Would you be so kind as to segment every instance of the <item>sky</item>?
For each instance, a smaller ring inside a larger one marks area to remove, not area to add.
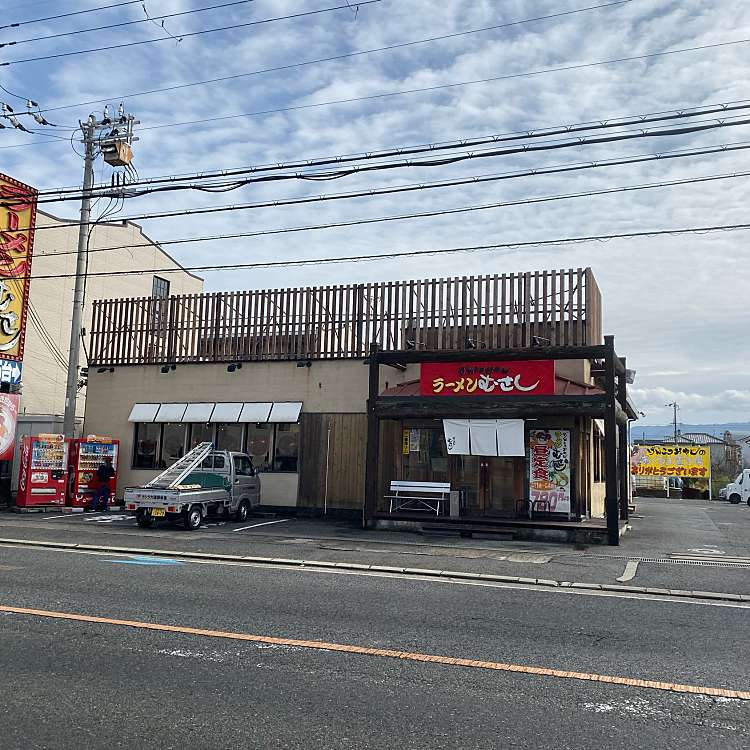
[[[750,3],[708,0],[633,0],[602,7],[608,0],[384,0],[367,4],[346,0],[256,0],[161,20],[42,40],[24,41],[47,35],[145,19],[142,2],[1,30],[0,60],[0,84],[14,94],[35,99],[55,127],[28,134],[8,129],[0,131],[0,170],[40,189],[80,185],[83,161],[69,142],[78,121],[120,102],[139,119],[134,163],[141,178],[350,154],[750,100]],[[591,266],[603,294],[604,332],[615,336],[616,349],[637,373],[632,393],[648,424],[665,424],[671,417],[669,402],[678,401],[682,422],[738,422],[750,419],[750,338],[748,230],[636,238],[340,264],[202,273],[207,291],[375,281]],[[525,177],[400,194],[138,222],[155,241],[279,229],[645,185],[662,186],[415,219],[164,247],[185,266],[357,255],[748,223],[750,181],[743,175],[667,187],[661,183],[750,171],[750,150]],[[474,159],[441,167],[409,167],[313,184],[305,181],[256,184],[225,194],[175,193],[128,199],[117,218],[164,210],[245,203],[403,185],[750,142],[750,124],[698,132]],[[115,0],[4,1],[1,25],[114,4]],[[223,4],[230,0],[145,0],[151,17]],[[550,69],[718,44],[723,46],[565,70]],[[192,32],[309,12],[320,13],[177,39]],[[457,36],[324,62],[311,61],[453,34]],[[148,94],[143,91],[231,76],[231,80]],[[74,202],[45,207],[59,216],[77,216]],[[18,61],[101,47],[102,51],[28,62]],[[109,181],[111,170],[98,160],[96,178]],[[750,115],[750,109],[719,118],[730,122]],[[10,105],[23,110],[23,102],[0,91]],[[115,50],[112,46],[143,40],[149,42]],[[433,90],[381,96],[426,87]]]

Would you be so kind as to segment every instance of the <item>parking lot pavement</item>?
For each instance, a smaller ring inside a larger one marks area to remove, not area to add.
[[[158,550],[192,551],[208,553],[447,570],[581,582],[750,594],[750,508],[715,502],[640,499],[628,533],[617,548],[600,545],[587,547],[559,544],[464,538],[427,537],[417,533],[365,531],[350,522],[257,514],[242,524],[211,518],[195,533],[160,522],[147,531],[139,528],[132,516],[115,507],[106,513],[46,514],[0,513],[0,537]]]

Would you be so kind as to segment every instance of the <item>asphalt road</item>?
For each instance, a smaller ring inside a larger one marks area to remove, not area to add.
[[[106,514],[0,514],[0,537],[8,538],[243,555],[400,566],[542,578],[564,581],[614,584],[623,576],[629,559],[640,561],[628,583],[633,586],[720,592],[750,595],[750,508],[721,502],[690,501],[638,498],[638,512],[632,520],[632,529],[617,548],[595,545],[584,548],[570,545],[528,542],[505,542],[496,540],[425,537],[415,533],[362,531],[351,524],[300,518],[253,517],[244,524],[213,522],[193,534],[163,523],[149,530],[139,529],[130,515],[117,511]],[[669,560],[673,556],[693,557],[690,562]]]
[[[681,694],[644,688],[329,651],[19,614],[0,612],[0,667],[3,689],[0,731],[2,749],[25,748],[460,748],[612,748],[657,747],[744,748],[750,728],[750,701]],[[750,652],[747,643],[750,610],[741,607],[411,580],[403,578],[170,561],[0,546],[0,605],[250,634],[353,645],[740,690],[750,689]]]

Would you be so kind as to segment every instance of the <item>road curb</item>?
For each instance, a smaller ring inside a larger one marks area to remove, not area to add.
[[[562,581],[492,574],[407,567],[373,565],[358,563],[235,555],[175,550],[83,544],[37,540],[0,538],[0,544],[9,544],[30,547],[145,556],[177,558],[201,561],[251,563],[293,568],[307,568],[345,570],[416,576],[433,579],[437,578],[530,585],[546,588],[569,588],[581,590],[638,594],[653,596],[716,601],[750,602],[750,595],[722,592],[695,591],[594,583]]]

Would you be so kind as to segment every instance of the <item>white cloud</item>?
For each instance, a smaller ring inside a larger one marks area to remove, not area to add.
[[[667,405],[676,402],[680,408],[678,419],[682,422],[692,422],[711,421],[716,419],[727,422],[743,422],[750,421],[750,390],[729,389],[708,394],[673,390],[663,387],[652,388],[632,388],[632,394],[639,408],[645,412],[647,422],[654,424],[662,424],[672,419],[672,407]]]
[[[746,44],[421,93],[247,118],[231,118],[184,127],[147,129],[156,124],[217,117],[517,73],[748,38],[750,3],[716,3],[711,0],[641,0],[620,6],[441,41],[170,92],[125,99],[141,121],[135,161],[142,177],[377,149],[744,99],[750,89]],[[746,300],[750,270],[742,255],[750,233],[615,240],[601,244],[436,257],[309,268],[207,274],[208,289],[298,285],[591,265],[603,292],[606,332],[615,334],[618,350],[638,372],[644,398],[656,410],[664,392],[678,393],[685,421],[730,416],[748,385],[746,358],[737,352],[750,329]],[[145,90],[186,81],[208,79],[539,16],[581,6],[572,0],[529,2],[388,0],[353,12],[345,11],[126,49],[3,68],[2,84],[53,107]],[[372,253],[747,221],[750,180],[735,179],[351,228],[172,247],[186,265]],[[750,151],[731,154],[608,168],[386,197],[144,222],[148,234],[156,239],[242,232],[446,208],[750,170]],[[285,183],[252,187],[219,196],[174,194],[132,200],[126,214],[242,202],[398,184],[749,140],[750,126],[685,136],[513,156],[434,169],[413,169],[314,185]],[[82,164],[66,142],[0,150],[0,170],[41,187],[79,184]],[[297,0],[268,0],[166,21],[171,32],[178,33],[297,12],[312,7]],[[159,37],[160,31],[149,23],[121,29],[8,48],[11,58]],[[39,34],[142,17],[137,5],[32,27]],[[148,5],[152,14],[200,7],[204,0],[172,0]],[[57,111],[53,120],[71,126],[93,107]],[[23,142],[27,136],[0,130],[0,146]],[[20,31],[7,31],[1,42],[19,38]],[[67,204],[58,213],[74,215],[75,207]],[[29,6],[22,18],[33,17],[39,9]],[[71,0],[64,8],[87,7]]]

